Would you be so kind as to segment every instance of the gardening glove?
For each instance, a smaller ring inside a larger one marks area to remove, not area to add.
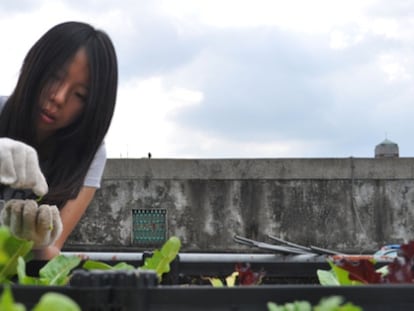
[[[19,238],[34,241],[34,248],[41,248],[50,245],[59,237],[62,232],[62,222],[58,208],[54,205],[41,204],[39,207],[35,200],[29,200],[13,199],[6,202],[5,205],[0,214],[1,223],[9,228],[12,234]]]
[[[0,138],[0,184],[4,184],[13,188],[30,189],[38,196],[44,196],[48,191],[48,186],[45,178],[40,169],[37,153],[33,148],[26,144],[9,138]]]

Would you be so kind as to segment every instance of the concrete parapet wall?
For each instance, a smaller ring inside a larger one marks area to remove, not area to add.
[[[133,243],[132,211],[138,209],[161,209],[167,211],[166,222],[166,236],[177,235],[183,243],[182,251],[225,252],[256,251],[234,242],[234,235],[267,241],[267,233],[299,244],[312,245],[347,252],[371,252],[388,243],[400,243],[414,238],[414,158],[384,158],[380,159],[362,158],[327,158],[323,159],[109,159],[104,174],[102,185],[83,218],[64,247],[69,250],[78,249],[92,251],[144,250],[148,248]]]

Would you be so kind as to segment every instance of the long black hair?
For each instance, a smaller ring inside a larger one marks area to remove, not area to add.
[[[118,79],[118,68],[115,48],[110,38],[104,31],[96,29],[88,24],[80,22],[65,22],[55,26],[45,33],[33,46],[25,57],[15,89],[8,99],[0,116],[0,137],[9,137],[26,143],[38,150],[41,166],[49,186],[49,193],[43,198],[43,202],[61,207],[69,200],[77,196],[92,161],[109,128],[115,107]],[[71,61],[80,48],[84,48],[87,54],[89,69],[89,91],[83,111],[74,123],[56,132],[53,137],[53,147],[49,148],[36,143],[35,117],[38,112],[40,98],[45,88],[56,73]],[[53,150],[51,154],[41,153],[45,149]]]

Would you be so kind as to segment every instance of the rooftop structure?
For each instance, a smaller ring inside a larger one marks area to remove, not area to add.
[[[379,144],[375,147],[375,158],[398,158],[399,156],[399,149],[398,144],[395,143],[387,139],[384,140],[384,141]]]

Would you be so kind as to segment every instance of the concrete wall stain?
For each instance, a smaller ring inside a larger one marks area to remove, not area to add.
[[[267,233],[299,244],[319,246],[345,252],[371,252],[386,244],[406,241],[414,237],[414,178],[413,173],[414,159],[345,159],[244,159],[226,160],[121,159],[108,160],[102,185],[84,216],[66,243],[65,249],[109,250],[114,251],[129,250],[144,250],[132,244],[132,209],[167,209],[168,235],[177,235],[182,241],[183,251],[228,252],[259,251],[236,243],[232,240],[235,234],[268,242]]]

